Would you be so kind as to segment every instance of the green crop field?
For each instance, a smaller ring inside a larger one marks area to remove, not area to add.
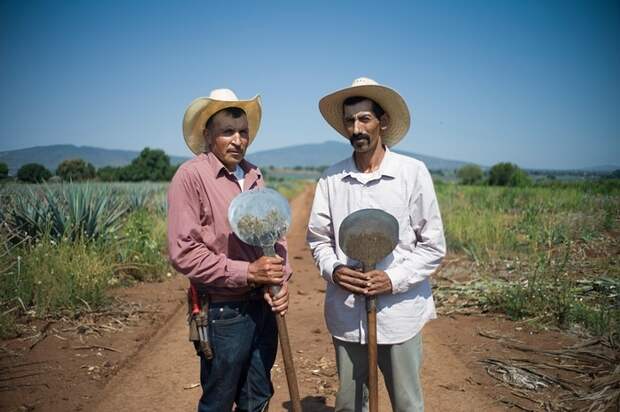
[[[444,222],[450,256],[461,256],[470,262],[466,295],[485,311],[498,311],[516,319],[529,319],[540,324],[571,328],[593,335],[617,335],[620,331],[620,281],[619,256],[620,189],[614,184],[579,183],[542,187],[515,188],[437,184],[436,188]],[[166,257],[166,183],[91,183],[32,185],[5,184],[0,189],[0,336],[13,336],[16,332],[16,321],[23,316],[50,316],[108,305],[105,290],[142,281],[159,281],[172,272]],[[307,180],[273,177],[267,183],[290,199],[308,184]]]
[[[0,311],[0,335],[6,337],[15,333],[15,321],[20,315],[45,316],[99,307],[107,303],[105,291],[116,284],[130,284],[138,280],[159,280],[170,271],[165,254],[165,238],[166,184],[152,183],[131,184],[123,183],[70,183],[43,185],[5,185],[0,188]]]
[[[620,333],[620,269],[618,258],[620,251],[619,229],[620,215],[620,191],[616,185],[594,183],[588,184],[565,184],[555,187],[533,187],[519,188],[438,184],[437,191],[450,253],[465,254],[475,264],[471,294],[485,310],[504,312],[514,319],[532,319],[542,324],[550,324],[565,328],[579,328],[587,333],[600,335]]]
[[[105,291],[111,287],[129,285],[139,281],[159,281],[173,272],[167,263],[166,242],[166,199],[167,183],[96,183],[90,182],[40,185],[6,184],[0,187],[0,337],[14,336],[16,332],[16,320],[21,316],[53,316],[63,313],[94,309],[108,304]],[[281,179],[267,183],[290,199],[307,184],[299,180]]]

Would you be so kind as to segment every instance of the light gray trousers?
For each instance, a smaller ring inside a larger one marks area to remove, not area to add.
[[[420,372],[422,360],[422,340],[419,333],[409,340],[399,344],[389,345],[378,345],[378,365],[383,375],[394,412],[424,412],[424,407],[420,377]],[[333,338],[340,385],[336,398],[335,412],[368,412],[368,390],[367,386],[368,374],[367,345],[343,341]]]

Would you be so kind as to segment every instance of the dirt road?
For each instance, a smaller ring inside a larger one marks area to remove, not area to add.
[[[198,382],[198,362],[186,337],[185,308],[180,305],[173,316],[161,327],[156,335],[120,370],[99,395],[94,411],[101,412],[136,411],[194,411],[200,388],[195,386]],[[305,242],[305,229],[312,197],[312,189],[309,188],[292,202],[293,222],[289,237],[290,252],[295,273],[291,288],[291,308],[287,318],[297,368],[301,394],[305,411],[332,411],[337,382],[333,349],[324,323],[322,310],[323,306],[324,281],[319,277]],[[494,406],[493,400],[471,383],[472,373],[466,359],[458,355],[449,345],[448,338],[443,329],[453,329],[451,325],[432,321],[424,331],[424,359],[423,380],[427,411],[484,411],[505,410]],[[276,393],[271,405],[271,411],[287,410],[288,391],[281,361],[279,357],[273,370]],[[380,394],[380,411],[391,410],[386,390],[382,386]]]

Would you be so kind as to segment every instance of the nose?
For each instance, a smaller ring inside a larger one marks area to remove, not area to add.
[[[240,146],[241,144],[241,136],[239,132],[235,132],[232,137],[231,143],[237,146]]]
[[[357,119],[354,120],[353,129],[353,134],[357,134],[362,132],[362,123]]]

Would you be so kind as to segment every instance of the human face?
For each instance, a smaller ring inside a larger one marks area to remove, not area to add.
[[[344,126],[351,144],[356,152],[364,153],[374,151],[377,146],[381,144],[381,131],[383,126],[382,120],[377,118],[372,110],[372,101],[366,99],[353,104],[344,106],[343,113]]]
[[[210,150],[222,163],[229,171],[233,172],[244,157],[249,141],[249,132],[247,118],[245,114],[235,119],[229,112],[222,111],[213,116],[211,126],[205,130],[205,137],[206,143]]]

